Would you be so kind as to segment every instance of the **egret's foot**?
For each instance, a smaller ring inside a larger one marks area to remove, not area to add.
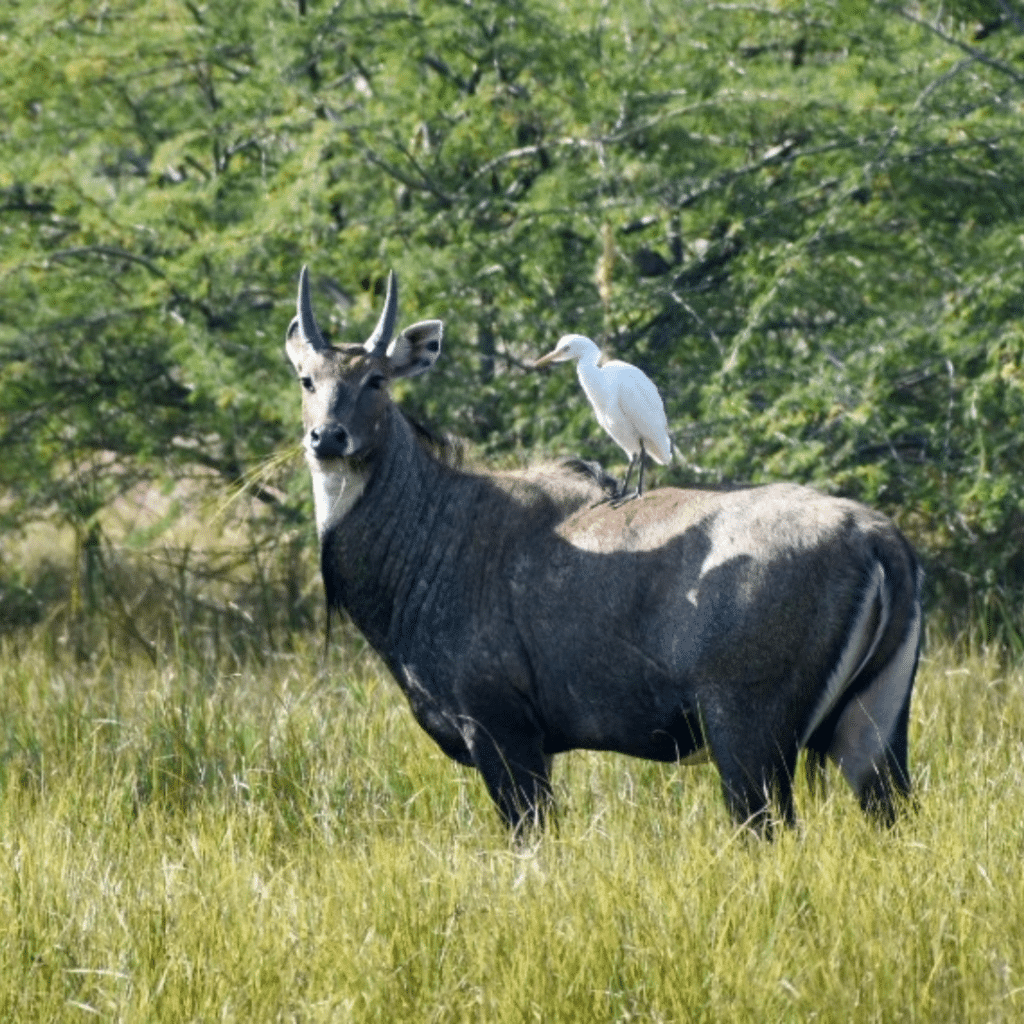
[[[635,489],[628,492],[622,493],[609,500],[612,508],[617,508],[639,497],[641,493]]]
[[[590,507],[597,507],[604,504],[609,504],[612,508],[616,507],[624,500],[628,500],[636,495],[636,491],[627,493],[625,489],[628,483],[628,476],[620,486],[614,477],[609,476],[609,480],[613,485],[615,489],[609,489],[605,497],[593,503]]]
[[[635,491],[625,495],[621,491],[617,491],[602,498],[592,503],[591,507],[598,507],[605,504],[609,504],[613,508],[617,507],[623,502],[629,500],[637,495]]]

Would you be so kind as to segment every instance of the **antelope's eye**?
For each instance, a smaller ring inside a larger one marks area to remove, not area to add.
[[[314,384],[311,377],[307,376],[302,376],[300,380],[302,386],[306,391],[311,393],[315,391]]]
[[[372,390],[377,390],[383,387],[386,382],[386,378],[383,374],[377,373],[372,375],[366,380],[365,387]]]

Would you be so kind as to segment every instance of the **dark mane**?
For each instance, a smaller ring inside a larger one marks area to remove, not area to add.
[[[464,467],[466,446],[462,440],[450,433],[440,434],[403,410],[399,409],[401,415],[411,428],[414,436],[421,448],[437,461],[448,468],[460,469]],[[582,481],[596,483],[609,498],[614,497],[618,489],[618,481],[604,470],[598,462],[584,459],[579,456],[567,456],[557,460],[557,466],[566,472],[569,477],[575,477]]]
[[[439,434],[405,411],[398,409],[402,416],[412,429],[414,436],[419,444],[430,456],[447,467],[458,469],[462,467],[464,459],[464,445],[460,440],[450,433]]]
[[[560,460],[558,464],[568,471],[586,480],[591,480],[599,485],[610,499],[618,493],[618,481],[604,470],[598,462],[590,460],[586,460],[579,456],[567,456]]]

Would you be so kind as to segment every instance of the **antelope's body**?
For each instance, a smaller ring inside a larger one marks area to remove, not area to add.
[[[855,503],[787,483],[724,493],[662,489],[615,508],[597,476],[566,469],[526,474],[475,474],[457,470],[434,455],[385,392],[388,379],[429,369],[440,350],[441,323],[414,324],[390,343],[394,314],[391,291],[375,337],[361,349],[333,349],[324,343],[313,321],[305,273],[288,349],[306,389],[307,453],[314,479],[323,577],[329,603],[347,612],[398,680],[419,723],[453,759],[477,767],[508,824],[542,814],[550,796],[550,755],[582,747],[666,761],[714,758],[730,810],[738,820],[764,820],[773,799],[787,822],[793,819],[791,782],[800,748],[836,762],[866,809],[892,821],[898,794],[908,793],[907,724],[921,629],[919,573],[912,549],[888,519]]]

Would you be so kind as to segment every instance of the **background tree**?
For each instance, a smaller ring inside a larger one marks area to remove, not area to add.
[[[80,0],[34,4],[14,0],[0,16],[0,461],[4,529],[46,516],[74,524],[87,551],[103,507],[145,479],[231,484],[296,438],[296,398],[280,352],[299,265],[309,261],[330,334],[360,337],[373,321],[388,266],[401,274],[403,315],[447,320],[446,355],[429,382],[401,386],[402,400],[430,422],[469,438],[487,456],[577,451],[611,460],[619,456],[595,425],[571,374],[527,372],[531,360],[565,331],[580,331],[645,369],[661,386],[682,459],[662,482],[799,479],[885,507],[928,555],[931,579],[950,609],[970,607],[1018,627],[1024,577],[1022,256],[1024,16],[1012,0],[927,4],[608,2],[563,7],[552,2],[240,0],[235,4]],[[293,515],[306,490],[301,476],[292,489],[255,488],[276,515]]]

